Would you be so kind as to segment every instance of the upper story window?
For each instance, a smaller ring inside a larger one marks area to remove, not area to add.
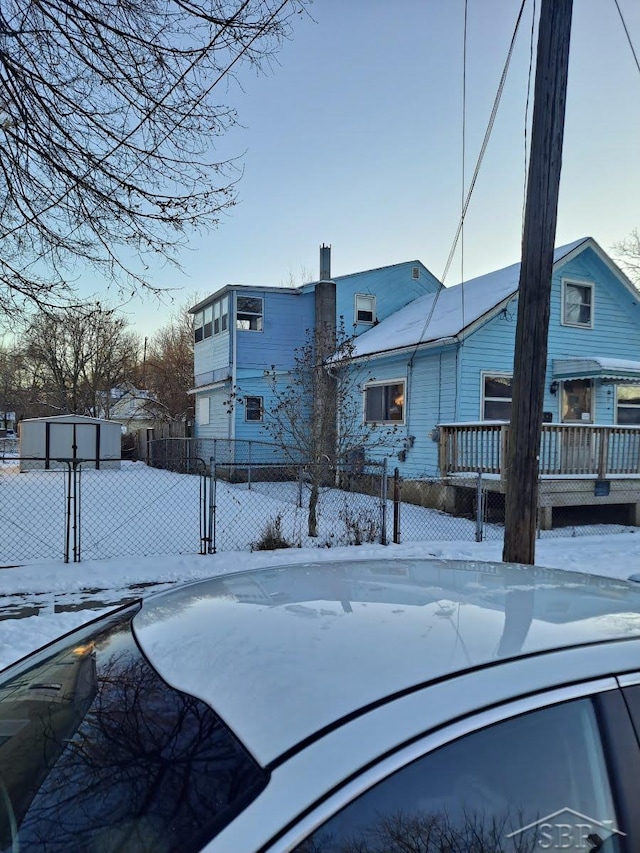
[[[562,323],[566,325],[588,328],[593,328],[593,284],[588,284],[564,281],[563,290]]]
[[[404,419],[405,384],[403,380],[386,383],[372,384],[367,386],[364,391],[365,399],[365,423],[402,423]]]
[[[511,374],[497,375],[482,374],[482,420],[510,420],[512,403],[512,378]]]
[[[355,323],[366,323],[373,324],[376,320],[376,297],[373,295],[355,294]]]
[[[203,337],[204,312],[200,311],[195,314],[194,319],[194,338],[195,342],[202,341]]]
[[[227,330],[228,328],[228,295],[214,301],[214,334],[218,334]]]
[[[207,305],[204,310],[204,327],[203,338],[207,338],[211,337],[212,333],[212,325],[213,309],[213,305]]]
[[[228,330],[229,299],[228,294],[217,299],[207,306],[201,311],[196,313],[194,319],[194,339],[196,343]]]
[[[237,329],[242,330],[259,331],[263,331],[263,299],[256,297],[239,296],[238,294],[237,300],[236,325]]]
[[[640,384],[634,384],[632,385],[618,385],[616,388],[616,423],[623,425],[640,425]]]

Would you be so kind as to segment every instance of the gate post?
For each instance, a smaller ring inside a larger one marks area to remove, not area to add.
[[[210,480],[209,499],[209,548],[208,553],[216,554],[216,500],[217,478],[216,462],[214,458],[210,458],[209,476]]]
[[[483,541],[483,527],[484,505],[484,493],[482,485],[482,472],[478,471],[478,475],[476,493],[476,525],[475,540],[479,542]]]
[[[387,473],[387,463],[386,458],[383,460],[381,482],[381,491],[380,495],[381,501],[381,545],[388,545],[386,532],[387,512],[387,488],[388,484]]]
[[[400,520],[401,498],[401,483],[398,466],[394,470],[393,503],[393,540],[394,544],[400,544]]]

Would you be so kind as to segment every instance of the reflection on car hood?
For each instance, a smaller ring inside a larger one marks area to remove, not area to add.
[[[144,652],[162,677],[178,688],[206,700],[264,765],[333,721],[395,692],[479,666],[539,651],[640,635],[640,590],[630,583],[564,572],[498,563],[390,559],[386,560],[310,563],[222,576],[151,597],[134,619],[134,629]]]

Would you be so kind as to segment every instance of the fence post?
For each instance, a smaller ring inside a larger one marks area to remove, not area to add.
[[[386,532],[387,512],[387,463],[386,458],[383,461],[383,467],[381,479],[381,545],[388,545]]]
[[[299,464],[298,469],[298,508],[302,508],[303,504],[303,466]]]
[[[214,458],[210,458],[210,465],[209,512],[209,548],[208,553],[216,554],[216,502],[217,476],[216,463]]]
[[[251,452],[252,448],[252,443],[250,439],[248,442],[248,465],[247,472],[248,488],[250,491],[252,487],[251,478],[251,474],[252,454]]]
[[[71,464],[66,460],[67,468],[67,484],[66,507],[64,560],[65,564],[69,562],[70,550],[71,519],[72,517],[71,509],[72,505],[72,490],[73,486]]]
[[[476,497],[476,525],[475,540],[480,543],[483,539],[484,492],[482,485],[482,473],[480,470],[478,473]]]
[[[206,553],[207,549],[206,545],[208,536],[207,521],[207,486],[206,469],[201,473],[199,480],[199,519],[200,545],[199,552],[201,556]]]
[[[394,470],[393,503],[393,540],[394,544],[400,544],[400,520],[401,498],[401,483],[398,466]]]

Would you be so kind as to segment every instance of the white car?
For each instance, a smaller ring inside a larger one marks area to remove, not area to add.
[[[25,853],[206,850],[215,853],[488,853],[563,850],[640,851],[640,588],[636,583],[496,563],[385,559],[304,564],[228,575],[184,586],[112,612],[6,669],[0,676],[0,850]]]

